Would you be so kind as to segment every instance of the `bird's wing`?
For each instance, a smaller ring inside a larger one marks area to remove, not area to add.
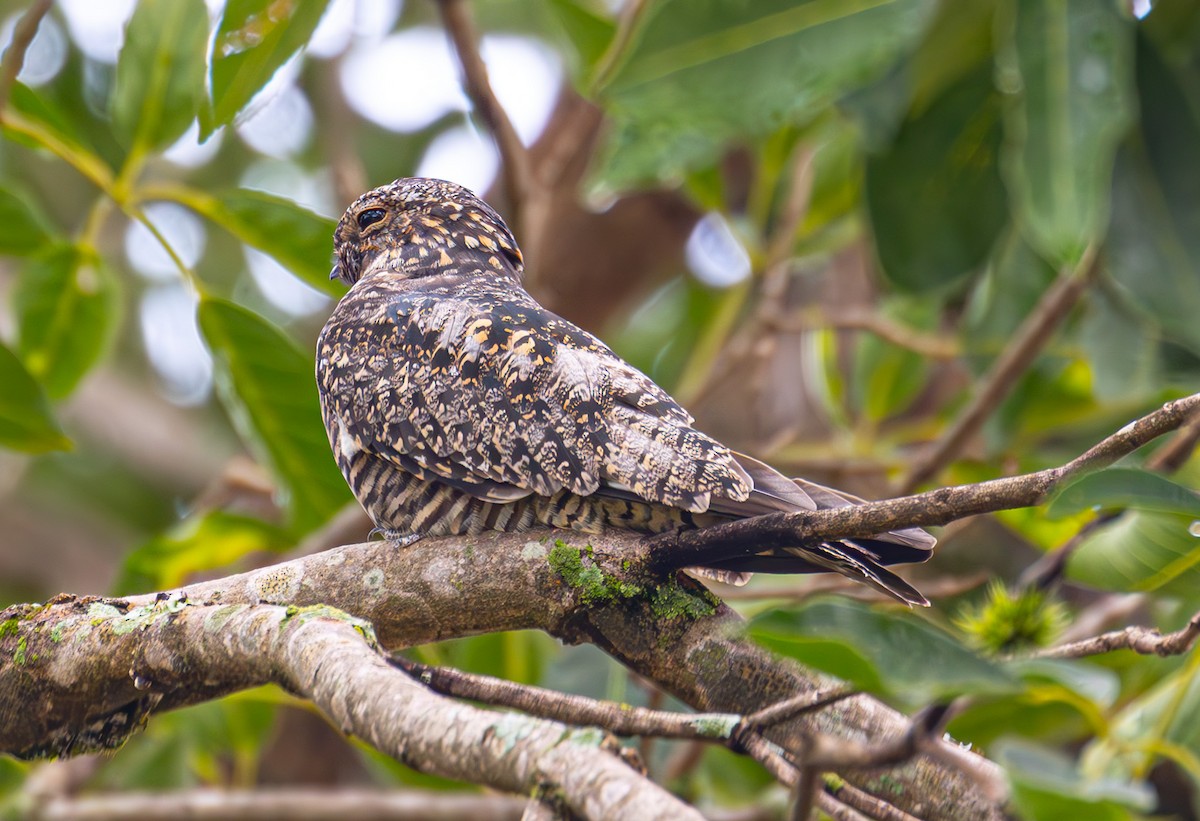
[[[706,510],[712,495],[745,499],[752,481],[725,447],[691,427],[691,418],[668,395],[589,334],[535,304],[523,291],[476,295],[395,294],[374,309],[360,312],[351,329],[344,321],[322,338],[323,381],[326,394],[335,396],[332,411],[358,448],[368,450],[423,478],[433,477],[489,501],[509,501],[531,493],[548,496],[565,487],[580,496],[608,490],[694,511]]]

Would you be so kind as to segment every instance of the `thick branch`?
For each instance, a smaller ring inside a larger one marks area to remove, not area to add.
[[[1162,408],[1129,424],[1061,467],[969,485],[944,488],[916,495],[825,510],[773,514],[659,537],[651,542],[652,562],[661,568],[700,565],[760,552],[767,549],[838,538],[863,538],[900,527],[941,525],[973,515],[1036,505],[1062,484],[1083,474],[1103,468],[1167,432],[1182,426],[1200,405],[1200,393],[1165,404]]]
[[[615,533],[589,537],[569,531],[545,534],[489,534],[476,537],[423,540],[402,549],[380,542],[340,548],[248,573],[185,587],[189,602],[208,604],[280,603],[300,606],[327,603],[372,622],[383,646],[395,648],[488,631],[538,628],[569,641],[589,641],[698,710],[746,714],[832,684],[778,658],[741,636],[742,620],[692,580],[647,573],[645,541],[633,534]],[[889,773],[888,785],[897,785],[903,794],[879,793],[930,820],[964,817],[1000,818],[1004,786],[994,765],[977,756],[979,775],[969,778],[937,760],[956,756],[955,745],[939,742],[937,755],[920,755]],[[824,733],[863,742],[903,735],[908,719],[869,697],[858,696],[768,731],[772,740],[785,746],[796,733]],[[30,728],[31,706],[45,699],[37,680],[9,667],[14,677],[0,681],[0,727],[39,739],[37,727]],[[883,789],[873,777],[847,772],[845,778],[864,789]],[[0,639],[0,672],[15,648],[12,637]],[[54,707],[61,721],[79,723],[87,717]],[[133,606],[153,604],[153,595],[130,600]],[[82,704],[94,703],[94,692],[79,695]],[[117,666],[116,675],[127,675],[128,667]]]
[[[153,711],[203,701],[239,689],[271,682],[313,702],[345,733],[359,737],[377,749],[424,771],[523,795],[547,789],[583,818],[623,818],[651,807],[653,816],[700,819],[699,815],[607,751],[602,733],[574,730],[560,723],[481,710],[434,694],[390,666],[378,650],[369,624],[327,607],[298,608],[256,604],[198,605],[177,597],[133,608],[124,603],[62,597],[43,609],[16,615],[2,643],[14,646],[12,660],[0,666],[0,748],[25,757],[109,748],[120,743]],[[29,686],[34,680],[43,685],[35,700]],[[32,720],[22,720],[16,709],[30,713]]]

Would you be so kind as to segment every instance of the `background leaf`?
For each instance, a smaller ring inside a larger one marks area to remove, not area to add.
[[[1018,89],[1006,111],[1006,178],[1023,231],[1035,247],[1056,265],[1077,263],[1087,245],[1097,239],[1106,225],[1113,158],[1116,146],[1132,120],[1132,30],[1115,4],[1107,0],[1017,0],[1011,42],[1000,53],[1001,88]]]
[[[1067,574],[1071,579],[1104,589],[1120,591],[1160,591],[1192,596],[1200,586],[1200,541],[1191,531],[1195,517],[1191,515],[1134,511],[1123,514],[1119,519],[1088,536],[1070,557]]]
[[[888,692],[912,704],[924,704],[941,697],[964,693],[997,693],[1011,690],[1016,682],[1003,669],[976,655],[949,635],[912,616],[840,599],[821,599],[794,609],[773,609],[750,621],[750,635],[758,642],[805,665],[842,677],[859,687]],[[837,644],[843,646],[839,653],[832,652]]]
[[[602,92],[615,123],[599,175],[613,189],[652,179],[680,179],[685,171],[714,161],[728,141],[767,134],[785,123],[807,122],[839,95],[875,77],[895,56],[919,38],[937,6],[928,0],[814,0],[798,4],[789,0],[759,0],[753,3],[729,3],[718,0],[669,0],[649,6],[633,46],[606,81]]]
[[[9,348],[0,343],[0,384],[3,388],[0,392],[0,445],[13,449],[35,453],[69,448],[71,444],[53,416],[43,391],[21,362]]]
[[[212,43],[211,68],[211,109],[205,111],[202,121],[201,139],[207,138],[216,128],[230,123],[292,55],[305,45],[324,13],[329,0],[230,0],[225,5],[221,20]]]
[[[14,300],[20,331],[18,349],[27,367],[42,383],[50,396],[57,399],[67,396],[87,372],[108,351],[120,320],[119,296],[113,274],[97,254],[71,245],[58,245],[30,260],[19,279]]]
[[[43,248],[50,240],[46,219],[33,208],[27,198],[8,188],[0,186],[0,254],[20,255],[31,254]]]
[[[1129,508],[1147,511],[1181,514],[1200,518],[1200,498],[1190,489],[1158,474],[1130,468],[1113,467],[1087,475],[1069,484],[1056,494],[1046,510],[1046,515],[1051,518],[1062,518],[1094,508]]]
[[[320,416],[311,354],[301,351],[283,332],[249,310],[220,299],[206,297],[201,300],[198,312],[199,325],[216,361],[218,381],[225,404],[247,443],[273,471],[280,485],[289,520],[297,532],[307,532],[325,521],[352,497],[331,456]]]
[[[209,30],[207,10],[203,0],[141,0],[126,30],[111,101],[113,124],[129,149],[138,144],[146,150],[168,145],[182,135],[197,114],[203,92],[205,53]]]
[[[246,244],[270,255],[291,272],[315,288],[331,295],[339,296],[347,290],[340,281],[329,278],[332,261],[332,236],[337,222],[307,210],[293,201],[256,190],[236,189],[214,197],[183,194],[181,200],[227,230]]]
[[[996,164],[1000,145],[1000,106],[991,86],[991,66],[984,66],[953,86],[921,113],[906,121],[887,150],[868,157],[866,168],[866,201],[882,270],[895,285],[907,291],[920,292],[949,287],[984,262],[1007,218],[1004,190]]]

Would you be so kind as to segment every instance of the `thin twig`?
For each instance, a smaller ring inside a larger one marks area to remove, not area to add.
[[[1171,656],[1184,654],[1191,649],[1200,633],[1200,613],[1196,613],[1181,630],[1163,635],[1155,628],[1133,626],[1056,647],[1043,649],[1030,654],[1036,658],[1079,658],[1106,653],[1124,648],[1143,655]]]
[[[773,327],[780,332],[795,333],[825,328],[867,331],[890,343],[932,359],[943,360],[952,360],[962,353],[961,346],[954,340],[907,326],[893,320],[873,310],[861,307],[833,310],[808,307],[797,313],[778,317],[771,320]]]
[[[0,60],[0,121],[3,121],[11,90],[23,66],[27,50],[35,37],[41,21],[52,5],[52,0],[35,0],[20,18],[13,31],[12,40]]]
[[[836,797],[850,807],[877,821],[920,821],[922,820],[871,794],[857,788],[853,784],[843,783],[839,787],[836,793]]]
[[[702,529],[666,534],[650,540],[648,553],[651,566],[662,568],[702,566],[775,548],[839,538],[865,538],[897,528],[940,525],[972,515],[1037,505],[1066,481],[1107,466],[1163,434],[1181,427],[1200,406],[1200,393],[1174,401],[1120,429],[1065,465],[1019,476],[996,479],[972,485],[948,487],[916,495],[822,510],[773,514],[721,524]]]
[[[494,136],[502,161],[502,168],[510,205],[514,215],[514,223],[521,225],[520,213],[526,202],[532,182],[531,167],[528,151],[521,141],[511,121],[495,96],[488,79],[487,69],[479,50],[479,37],[470,11],[465,0],[438,0],[438,5],[445,28],[453,45],[463,71],[465,89],[475,108]]]
[[[1043,296],[1017,331],[1012,344],[1006,347],[973,393],[971,399],[939,441],[917,459],[910,472],[897,485],[897,492],[905,495],[935,476],[958,455],[964,445],[970,440],[1030,366],[1093,280],[1096,273],[1096,247],[1089,246],[1076,266],[1068,271],[1064,271]]]
[[[436,692],[447,695],[520,710],[530,715],[582,726],[597,726],[617,735],[637,735],[679,739],[704,739],[726,743],[732,747],[744,746],[745,733],[759,732],[808,712],[821,709],[856,694],[843,688],[833,688],[802,694],[745,716],[730,714],[689,714],[645,708],[598,700],[443,667],[428,666],[396,655],[391,662]]]

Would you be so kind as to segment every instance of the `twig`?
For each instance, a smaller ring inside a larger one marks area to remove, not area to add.
[[[617,28],[607,48],[596,64],[591,81],[591,96],[596,96],[611,80],[627,50],[639,25],[642,14],[650,4],[643,0],[626,0],[622,7],[617,20]]]
[[[807,819],[815,802],[821,773],[828,770],[859,769],[895,765],[909,759],[939,735],[950,708],[949,704],[938,704],[925,708],[913,718],[904,734],[891,740],[876,744],[864,744],[841,738],[807,737],[802,757],[793,818]],[[869,807],[858,806],[852,801],[845,802],[858,809],[863,810],[878,818],[912,818],[907,814],[872,796],[867,796],[871,801]],[[887,811],[881,814],[881,809],[886,807]]]
[[[1041,299],[1017,331],[1013,343],[1005,348],[977,388],[972,392],[971,399],[939,441],[917,459],[910,472],[897,485],[897,492],[905,495],[935,476],[957,456],[963,446],[979,429],[1028,368],[1091,283],[1096,273],[1096,248],[1090,245],[1073,270],[1063,272]]]
[[[794,314],[775,317],[770,322],[777,331],[794,333],[824,328],[868,331],[886,341],[931,359],[950,360],[962,354],[961,347],[954,340],[906,326],[870,309],[854,307],[833,311],[811,307]]]
[[[465,0],[438,0],[438,5],[444,25],[453,45],[463,71],[465,89],[475,108],[494,136],[501,158],[506,189],[516,224],[521,225],[521,215],[532,185],[531,165],[527,149],[522,143],[511,121],[495,96],[488,79],[487,69],[479,50],[479,37]]]
[[[823,708],[856,694],[843,688],[831,688],[803,694],[744,716],[711,713],[689,714],[639,707],[603,701],[448,668],[424,665],[395,655],[391,662],[438,693],[520,710],[530,715],[582,726],[597,726],[617,735],[637,735],[679,739],[704,739],[723,742],[734,748],[741,747],[746,734],[758,732],[806,713]]]
[[[850,807],[864,814],[869,818],[879,821],[920,821],[922,820],[848,783],[842,783],[836,792],[836,797]]]
[[[916,495],[823,510],[773,514],[725,523],[703,529],[665,534],[649,541],[650,564],[659,568],[699,566],[780,547],[838,538],[863,538],[897,528],[938,525],[973,515],[1036,505],[1066,481],[1107,466],[1159,436],[1181,426],[1200,405],[1200,393],[1174,401],[1120,429],[1065,465],[1019,476],[997,479],[972,485],[948,487]]]
[[[3,121],[11,90],[23,66],[27,50],[35,37],[42,18],[46,15],[52,5],[52,0],[35,0],[20,18],[14,28],[11,42],[0,60],[0,121]]]
[[[1056,647],[1039,650],[1030,655],[1035,658],[1079,658],[1106,653],[1124,648],[1143,655],[1156,655],[1164,657],[1183,654],[1189,651],[1200,634],[1200,612],[1190,619],[1186,626],[1177,631],[1163,635],[1155,628],[1133,626]]]

